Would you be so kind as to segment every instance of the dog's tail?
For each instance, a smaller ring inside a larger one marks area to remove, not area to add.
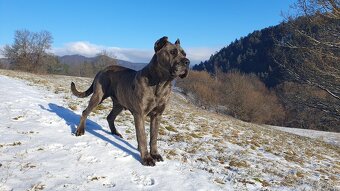
[[[76,89],[75,84],[74,82],[71,82],[71,90],[74,95],[80,98],[83,98],[88,96],[93,93],[93,82],[91,85],[85,92],[80,92]]]

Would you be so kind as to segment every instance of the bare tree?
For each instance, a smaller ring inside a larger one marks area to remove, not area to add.
[[[11,45],[6,45],[3,50],[3,55],[9,59],[14,69],[18,69],[27,71],[32,72],[41,72],[46,69],[44,69],[44,62],[48,56],[46,51],[51,48],[51,43],[52,45],[53,38],[50,32],[46,31],[37,32],[33,32],[23,29],[25,30],[19,30],[15,31],[14,43]]]
[[[340,28],[340,23],[339,0],[298,0],[292,7],[294,14],[289,14],[285,17],[286,21],[281,26],[282,33],[276,36],[276,46],[274,55],[274,61],[284,70],[283,74],[287,75],[287,80],[295,82],[289,85],[285,88],[280,88],[282,92],[278,94],[285,107],[288,112],[287,123],[295,124],[296,122],[298,127],[308,128],[315,126],[324,130],[329,130],[340,131],[339,127],[340,121]]]
[[[280,56],[275,58],[275,61],[287,71],[294,79],[300,83],[306,83],[317,87],[323,90],[336,99],[340,100],[340,28],[340,20],[339,1],[335,0],[298,0],[292,7],[295,14],[286,16],[285,34],[282,38],[278,40],[279,49],[278,50]]]
[[[102,50],[102,52],[98,54],[97,54],[96,58],[93,63],[95,73],[104,68],[110,65],[117,65],[117,61],[113,53],[107,50]]]

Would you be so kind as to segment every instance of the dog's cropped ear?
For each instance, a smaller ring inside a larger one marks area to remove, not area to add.
[[[175,43],[175,45],[180,45],[180,40],[178,38]]]
[[[161,38],[155,42],[154,48],[155,52],[157,52],[168,43],[168,37],[165,36]]]

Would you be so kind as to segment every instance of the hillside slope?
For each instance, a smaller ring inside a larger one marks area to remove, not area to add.
[[[275,87],[283,82],[289,81],[293,82],[304,83],[308,80],[312,82],[317,82],[324,87],[328,88],[336,95],[340,96],[339,87],[340,83],[338,79],[340,66],[338,63],[340,55],[338,46],[333,46],[325,47],[311,43],[309,38],[296,32],[296,30],[304,31],[307,34],[317,39],[316,41],[338,44],[340,38],[337,31],[340,30],[339,19],[332,19],[328,20],[319,15],[309,18],[303,17],[299,17],[293,20],[252,32],[247,35],[236,40],[220,50],[213,55],[207,60],[193,67],[194,70],[205,71],[214,74],[219,71],[227,72],[237,70],[243,73],[252,73],[256,75],[265,83],[267,87]],[[323,20],[318,23],[311,23],[311,19],[318,20]],[[327,52],[316,52],[316,47]],[[314,50],[314,52],[309,52],[309,50]]]
[[[86,136],[76,137],[71,134],[75,129],[80,117],[81,112],[86,106],[88,99],[79,99],[71,96],[69,85],[72,80],[84,91],[90,84],[92,79],[52,75],[42,76],[19,72],[0,70],[0,104],[1,108],[0,127],[0,190],[92,190],[241,190],[257,190],[261,189],[278,190],[340,190],[340,165],[339,146],[329,144],[319,139],[313,139],[280,131],[270,127],[247,123],[199,109],[189,103],[181,94],[174,92],[169,105],[165,112],[161,126],[159,143],[160,151],[166,162],[157,163],[155,167],[144,167],[138,161],[139,155],[136,149],[136,141],[132,115],[126,110],[117,119],[118,130],[122,133],[124,140],[110,135],[106,119],[111,106],[110,101],[105,101],[89,116]]]
[[[284,126],[299,128],[338,132],[340,132],[340,77],[340,66],[339,62],[340,56],[340,47],[331,45],[326,47],[315,43],[307,36],[311,36],[321,42],[334,43],[335,44],[340,41],[340,37],[336,31],[340,31],[339,19],[332,19],[328,20],[321,16],[316,15],[310,18],[306,17],[302,17],[254,32],[231,43],[214,54],[209,59],[193,67],[194,70],[205,71],[213,75],[235,71],[246,74],[254,74],[265,84],[268,89],[273,90],[278,97],[285,110]],[[312,22],[309,20],[319,20],[319,22]],[[282,123],[278,123],[275,125],[282,125]]]
[[[269,87],[275,86],[285,80],[284,71],[274,61],[275,51],[275,38],[280,39],[283,35],[283,24],[281,24],[276,26],[265,28],[261,30],[252,32],[246,36],[236,40],[220,50],[209,58],[209,59],[193,67],[194,70],[200,71],[204,70],[212,74],[216,72],[215,70],[220,70],[224,72],[235,70],[237,70],[243,73],[254,73]]]

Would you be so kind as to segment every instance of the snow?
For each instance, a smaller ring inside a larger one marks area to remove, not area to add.
[[[165,161],[157,163],[155,167],[144,167],[139,161],[133,119],[132,115],[127,111],[123,111],[116,119],[117,130],[123,135],[124,140],[111,135],[106,119],[111,107],[110,101],[105,101],[89,116],[85,135],[80,137],[72,135],[78,125],[81,113],[90,99],[80,99],[73,96],[70,91],[70,82],[74,80],[79,90],[85,90],[91,83],[91,79],[85,78],[51,75],[37,75],[21,72],[0,70],[0,190],[151,190],[308,190],[340,190],[340,148],[338,144],[334,144],[319,136],[330,137],[327,132],[318,132],[318,138],[306,131],[300,135],[309,135],[309,137],[288,133],[271,127],[243,122],[234,118],[206,111],[194,106],[182,95],[175,91],[171,97],[170,103],[164,113],[159,132],[159,150]],[[149,132],[149,124],[147,120],[145,129]],[[338,141],[338,134],[333,134],[334,140]]]
[[[330,144],[332,144],[340,147],[340,133],[333,132],[329,132],[314,130],[307,129],[293,128],[285,127],[273,126],[269,126],[267,127],[278,129],[278,130],[294,134],[301,136],[303,136],[315,139],[319,139]]]
[[[108,190],[113,188],[119,190],[218,190],[219,188],[208,180],[207,172],[200,170],[191,171],[182,168],[179,162],[166,160],[155,167],[144,167],[140,163],[135,141],[129,142],[113,136],[93,120],[87,120],[87,134],[81,137],[76,137],[72,135],[80,118],[78,114],[64,107],[61,99],[47,91],[37,89],[27,85],[23,82],[6,77],[0,75],[0,106],[1,110],[0,133],[1,153],[0,190],[27,190],[32,188],[42,187],[47,190]]]

